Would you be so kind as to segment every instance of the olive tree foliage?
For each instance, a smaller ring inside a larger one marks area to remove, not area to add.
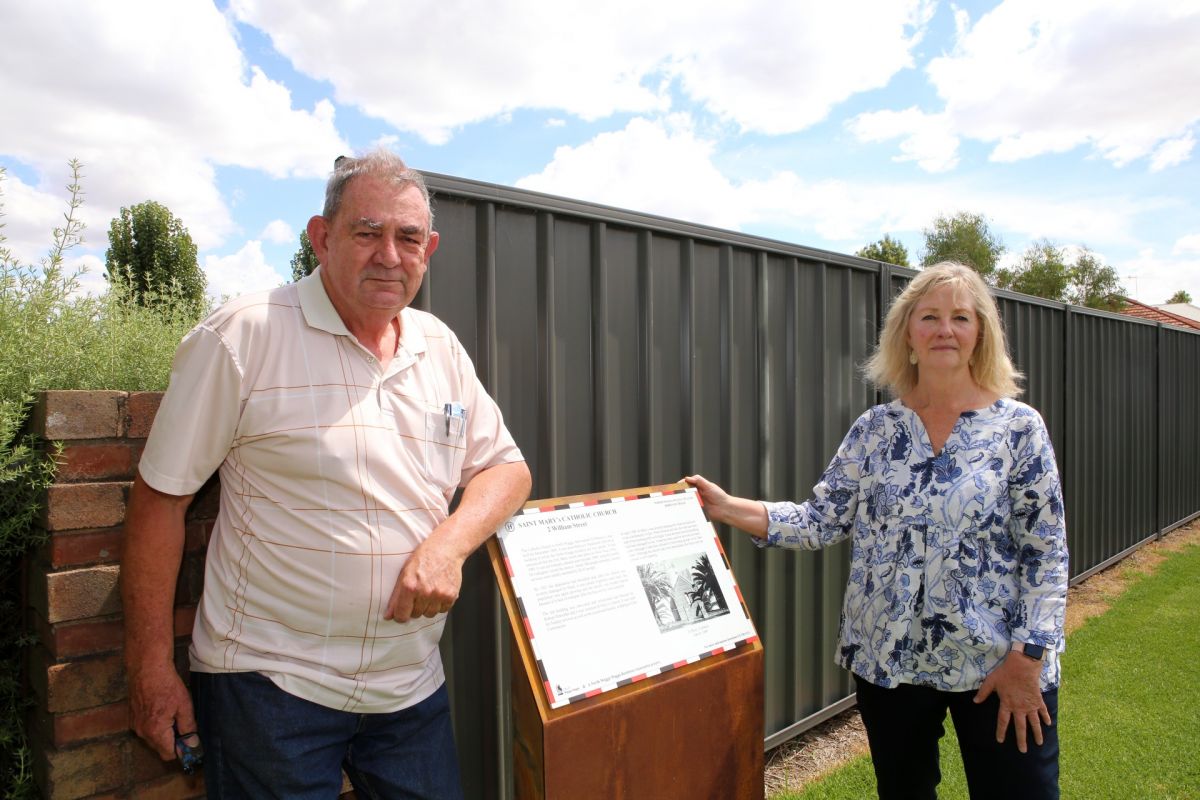
[[[300,235],[300,247],[291,260],[292,276],[293,282],[297,281],[310,274],[316,269],[319,263],[312,247],[311,242],[306,231],[302,231]]]
[[[1166,300],[1166,304],[1177,304],[1186,303],[1190,304],[1192,301],[1191,295],[1185,290],[1177,290],[1171,297]]]
[[[856,254],[861,257],[905,267],[910,267],[908,252],[903,244],[886,233],[883,238],[858,250]]]
[[[951,216],[937,216],[931,227],[923,230],[925,241],[921,264],[925,266],[948,260],[956,261],[969,265],[990,282],[1000,257],[1006,249],[997,235],[990,230],[984,215],[967,212],[958,212]]]
[[[1055,301],[1066,302],[1070,275],[1063,250],[1049,240],[1044,239],[1033,243],[1026,249],[1017,265],[1011,268],[998,268],[993,274],[995,286]]]
[[[1051,300],[1118,312],[1125,304],[1119,297],[1126,292],[1114,268],[1103,263],[1097,255],[1085,247],[1071,260],[1064,249],[1045,238],[1031,244],[1024,252],[1018,264],[1011,268],[999,268],[994,274],[996,286]]]
[[[167,207],[157,201],[150,200],[128,207],[122,207],[119,216],[112,220],[108,234],[110,246],[105,255],[106,275],[111,284],[123,284],[135,301],[145,306],[158,302],[157,298],[177,295],[200,309],[205,303],[206,280],[197,260],[197,248],[182,221],[173,215]]]
[[[11,800],[40,797],[32,776],[33,762],[25,728],[33,703],[20,667],[37,640],[26,612],[27,599],[21,593],[21,566],[48,536],[36,522],[61,449],[53,443],[41,442],[28,430],[27,419],[37,391],[60,389],[162,390],[167,386],[173,352],[203,309],[179,295],[179,282],[172,283],[164,293],[151,293],[145,305],[135,301],[125,281],[113,282],[100,297],[83,293],[67,259],[70,250],[83,242],[84,226],[79,214],[84,198],[80,163],[72,160],[65,214],[52,232],[48,255],[31,264],[7,248],[3,229],[5,168],[0,165],[0,797]]]
[[[1104,263],[1087,248],[1083,248],[1070,269],[1070,287],[1068,291],[1068,302],[1083,306],[1112,311],[1119,311],[1126,305],[1120,296],[1126,294],[1116,269]]]

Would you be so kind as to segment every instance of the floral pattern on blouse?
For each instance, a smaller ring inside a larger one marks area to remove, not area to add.
[[[1061,487],[1051,443],[1042,418],[1032,407],[1012,399],[1000,399],[988,408],[962,413],[940,453],[935,455],[920,417],[898,400],[868,409],[852,426],[807,503],[766,503],[769,533],[763,546],[816,549],[852,538],[851,570],[842,608],[837,662],[862,678],[884,688],[906,683],[952,691],[974,691],[1007,655],[1014,640],[1046,646],[1041,681],[1043,691],[1059,684],[1068,573],[1068,557]]]

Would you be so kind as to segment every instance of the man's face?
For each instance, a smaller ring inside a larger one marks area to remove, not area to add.
[[[429,212],[419,189],[410,185],[402,187],[369,175],[352,178],[344,189],[341,206],[331,221],[317,215],[309,221],[308,232],[316,255],[321,264],[325,287],[335,307],[348,326],[396,313],[410,304],[419,289],[430,258],[437,247],[438,233],[429,231]]]

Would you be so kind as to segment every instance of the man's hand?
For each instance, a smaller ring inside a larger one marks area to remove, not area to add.
[[[524,461],[495,465],[478,473],[466,484],[457,510],[432,531],[427,539],[414,550],[401,570],[384,612],[384,618],[404,623],[418,617],[432,617],[449,610],[459,596],[462,580],[462,566],[469,555],[506,519],[518,508],[528,495],[531,484],[530,473]]]
[[[176,759],[175,742],[175,730],[185,733],[197,731],[190,694],[172,665],[158,668],[140,670],[129,675],[129,695],[132,729],[143,739],[165,760]]]
[[[1017,746],[1021,753],[1027,752],[1027,727],[1032,730],[1034,742],[1039,746],[1043,743],[1042,724],[1051,725],[1052,721],[1040,690],[1040,677],[1042,662],[1011,651],[998,668],[986,677],[974,699],[975,703],[982,703],[994,690],[1000,701],[996,732],[997,743],[1005,740],[1010,720],[1014,727]]]
[[[191,700],[174,666],[173,603],[185,538],[184,517],[193,496],[174,496],[154,490],[138,475],[131,488],[126,517],[120,579],[125,621],[125,660],[128,678],[130,707],[133,728],[165,761],[175,758],[173,723],[181,733],[194,732],[196,728]]]
[[[463,558],[446,550],[435,533],[415,549],[402,569],[385,610],[384,617],[403,623],[418,617],[434,617],[440,613],[448,612],[458,597],[461,587]]]

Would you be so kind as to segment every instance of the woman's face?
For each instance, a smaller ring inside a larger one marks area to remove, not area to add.
[[[979,338],[980,324],[969,294],[962,288],[952,284],[946,284],[928,292],[915,305],[908,321],[908,346],[916,354],[919,373],[930,370],[952,372],[969,369],[969,363]]]

